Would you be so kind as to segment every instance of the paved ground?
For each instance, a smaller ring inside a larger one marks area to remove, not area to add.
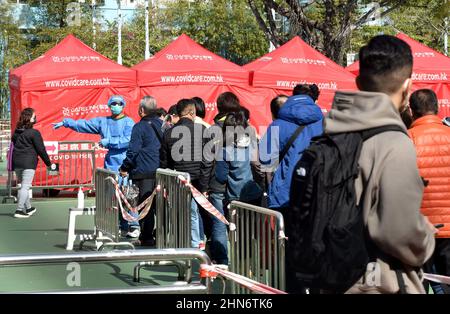
[[[32,199],[32,204],[37,208],[37,212],[31,217],[27,219],[19,219],[12,217],[17,205],[11,204],[0,204],[0,255],[40,253],[66,253],[65,247],[67,234],[68,212],[69,207],[76,205],[76,198],[59,197],[50,199],[38,198]],[[44,266],[10,267],[0,267],[0,292],[41,291],[51,290],[70,289],[67,285],[66,279],[70,271],[66,270],[67,265],[48,265]],[[81,265],[81,288],[120,288],[141,285],[133,282],[133,268],[137,262],[128,262],[124,263],[88,264]],[[158,267],[151,270],[143,270],[141,284],[162,285],[175,282],[178,278],[174,267],[168,268]],[[86,233],[93,232],[94,223],[93,216],[82,216],[77,219],[77,230]],[[218,292],[222,290],[222,282],[219,280],[214,283],[214,291]],[[90,198],[85,202],[86,206],[94,205],[94,199]],[[0,174],[4,168],[4,163],[0,163]],[[198,272],[194,271],[194,278],[198,279]]]
[[[0,205],[0,255],[39,253],[48,253],[52,252],[65,253],[66,233],[69,206],[73,205],[76,200],[38,200],[33,203],[39,210],[29,219],[17,219],[12,216],[16,205]],[[66,283],[66,278],[69,273],[66,269],[66,265],[50,265],[46,266],[8,267],[0,268],[0,291],[4,292],[57,290],[69,288]],[[136,263],[121,263],[93,264],[81,265],[81,284],[83,288],[120,288],[137,285],[133,282],[133,268]],[[160,284],[165,284],[176,281],[176,274],[173,269],[165,269],[159,268],[152,271],[144,271],[143,283]],[[88,216],[79,217],[78,229],[90,234],[93,226],[93,218]],[[88,200],[85,205],[90,205],[93,200]]]

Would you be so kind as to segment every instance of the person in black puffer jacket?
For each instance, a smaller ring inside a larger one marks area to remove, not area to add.
[[[166,131],[164,135],[160,151],[160,168],[169,168],[181,172],[185,172],[189,174],[193,186],[202,193],[206,193],[208,188],[209,179],[212,166],[212,162],[203,154],[203,150],[208,141],[203,136],[205,133],[205,126],[193,122],[196,116],[195,103],[192,99],[181,99],[177,105],[177,110],[180,120],[176,123],[174,127]],[[193,199],[191,213],[191,244],[193,248],[199,248],[201,240],[200,236],[198,209],[197,203]]]
[[[48,167],[52,166],[50,159],[46,151],[44,143],[41,134],[38,130],[32,129],[37,120],[34,109],[27,108],[22,111],[14,133],[12,137],[12,141],[14,146],[12,157],[12,165],[17,177],[21,183],[21,187],[18,193],[18,207],[13,217],[20,218],[27,218],[36,212],[36,208],[31,206],[29,196],[29,192],[38,162],[38,155]]]

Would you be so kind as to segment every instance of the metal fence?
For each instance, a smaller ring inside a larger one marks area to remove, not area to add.
[[[191,205],[192,195],[189,187],[182,183],[179,178],[180,175],[189,180],[189,174],[165,169],[158,169],[156,175],[156,186],[160,188],[160,192],[157,194],[156,203],[156,244],[158,249],[167,248],[187,248],[191,247]]]
[[[51,264],[70,263],[74,262],[81,263],[131,261],[172,261],[176,262],[181,261],[192,263],[193,260],[198,260],[201,264],[212,265],[209,257],[202,251],[195,249],[180,249],[172,250],[150,250],[114,251],[105,253],[97,252],[90,252],[63,254],[50,254],[20,255],[0,256],[0,266],[34,265],[39,266],[47,264]],[[190,281],[178,282],[170,285],[158,286],[151,285],[133,286],[117,289],[112,288],[108,289],[84,289],[72,290],[48,291],[45,293],[92,294],[123,293],[139,293],[180,294],[193,293],[197,294],[202,293],[211,293],[211,278],[200,278],[200,281],[192,283]]]
[[[53,175],[49,174],[45,165],[41,159],[39,160],[36,172],[32,184],[32,189],[66,189],[84,187],[94,189],[94,177],[96,157],[95,143],[86,141],[67,141],[63,142],[58,142],[47,149],[54,149],[50,152],[58,152],[50,155],[52,162],[59,164],[59,171],[58,175]],[[14,171],[8,173],[7,189],[8,195],[3,201],[5,203],[7,199],[14,199],[11,192],[20,188],[16,177]]]
[[[6,157],[7,152],[10,144],[11,136],[11,129],[10,120],[5,120],[1,119],[0,122],[0,161],[3,161]]]
[[[285,246],[284,223],[282,214],[276,211],[239,202],[231,202],[230,207],[231,218],[230,222],[236,226],[235,230],[230,232],[230,253],[231,265],[230,270],[235,273],[242,275],[259,282],[281,290],[285,290]],[[232,293],[248,293],[250,291],[236,284],[232,284]]]
[[[105,246],[120,247],[134,248],[133,244],[129,242],[120,242],[121,236],[119,226],[119,215],[121,215],[117,199],[115,193],[115,188],[112,182],[107,178],[111,178],[118,181],[118,177],[117,173],[106,169],[98,168],[95,172],[95,188],[96,192],[95,209],[95,235],[91,237],[87,237],[82,240],[80,244],[80,250],[86,241],[95,241],[98,250],[102,250]]]

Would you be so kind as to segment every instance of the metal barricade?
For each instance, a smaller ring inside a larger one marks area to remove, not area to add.
[[[105,246],[114,247],[124,247],[134,249],[133,243],[127,242],[120,242],[119,215],[121,215],[117,199],[115,193],[115,188],[112,182],[107,178],[112,178],[118,182],[118,176],[116,172],[100,168],[97,168],[95,172],[95,188],[96,192],[95,209],[95,235],[83,239],[80,243],[80,250],[86,241],[95,241],[98,250],[102,250]]]
[[[231,271],[272,287],[281,290],[285,290],[285,246],[284,223],[282,214],[276,211],[235,201],[230,204],[231,221],[229,221],[237,227],[234,231],[230,231],[231,239],[230,247]],[[232,284],[232,293],[239,293],[237,294],[250,293],[247,289],[241,287],[236,284]]]
[[[95,143],[86,141],[66,141],[57,143],[58,147],[54,144],[48,149],[53,149],[53,152],[58,151],[54,154],[50,154],[51,162],[59,164],[59,175],[49,175],[45,165],[41,159],[39,159],[36,172],[32,184],[32,189],[76,189],[80,187],[88,188],[94,190],[94,177],[96,158]],[[9,199],[16,200],[12,195],[12,191],[19,189],[18,182],[14,170],[8,173],[7,190],[8,196],[3,199],[3,204]]]
[[[10,120],[0,120],[0,161],[3,161],[6,156],[7,150],[8,150],[11,138],[11,131]]]
[[[96,262],[101,263],[123,261],[182,261],[192,263],[193,260],[198,260],[201,264],[212,265],[209,257],[203,252],[197,249],[180,249],[172,250],[150,250],[114,251],[105,253],[95,252],[90,252],[63,254],[47,254],[25,255],[0,256],[0,266],[36,265],[66,263],[70,263],[74,262],[81,263],[89,263]],[[73,290],[47,291],[44,293],[83,294],[131,293],[139,293],[180,294],[193,293],[197,294],[202,293],[211,294],[211,278],[200,278],[200,282],[193,283],[186,281],[181,284],[177,282],[173,284],[156,287],[148,285],[137,287],[132,285],[128,288],[112,289],[83,289]]]
[[[166,169],[158,169],[156,175],[156,186],[160,188],[160,192],[157,194],[156,203],[156,244],[158,249],[167,248],[187,248],[191,247],[191,206],[192,194],[189,187],[180,182],[179,175],[189,180],[190,178],[189,174]]]

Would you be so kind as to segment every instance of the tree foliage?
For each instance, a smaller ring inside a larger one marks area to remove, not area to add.
[[[333,60],[343,65],[343,62],[346,48],[348,47],[352,31],[362,26],[371,19],[377,10],[376,6],[368,10],[361,10],[359,4],[376,1],[340,0],[323,0],[309,1],[287,0],[247,0],[257,20],[260,27],[264,32],[267,38],[276,46],[283,44],[286,40],[296,35],[300,36],[307,42]],[[378,2],[380,17],[385,16],[410,1],[404,0],[383,0]],[[273,13],[277,14],[288,21],[288,27],[282,29],[275,19]]]
[[[210,50],[238,64],[244,64],[255,59],[268,50],[269,44],[252,15],[248,5],[243,0],[222,0],[206,1],[198,0],[192,1],[182,0],[171,3],[165,13],[166,21],[167,26],[172,30],[172,35],[178,35],[185,33]]]

